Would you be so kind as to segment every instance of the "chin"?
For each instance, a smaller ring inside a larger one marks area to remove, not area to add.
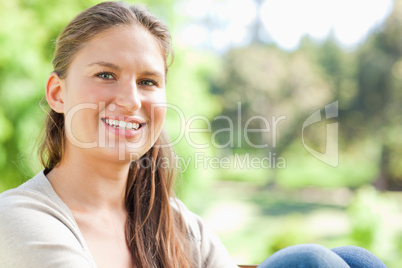
[[[114,153],[114,157],[120,162],[120,161],[125,162],[131,162],[137,160],[147,153],[151,148],[152,146],[151,144],[147,144],[144,146],[139,147],[141,148],[131,148],[125,144],[121,144],[123,145],[117,147]]]

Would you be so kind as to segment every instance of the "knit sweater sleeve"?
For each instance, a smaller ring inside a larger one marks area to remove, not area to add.
[[[82,238],[78,237],[75,228],[74,223],[68,214],[50,199],[39,192],[14,189],[0,195],[0,268],[16,267],[23,268],[27,267],[38,268],[56,267],[67,268],[88,268],[95,266],[89,254],[80,242]]]
[[[212,232],[200,217],[192,212],[178,199],[172,199],[172,206],[180,212],[187,226],[192,244],[193,257],[196,261],[198,265],[197,268],[237,268],[238,266],[234,263],[226,249],[217,235]]]

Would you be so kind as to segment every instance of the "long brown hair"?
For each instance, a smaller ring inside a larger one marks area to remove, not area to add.
[[[138,160],[131,163],[130,170],[128,175],[125,201],[128,217],[126,224],[126,238],[136,267],[150,268],[165,267],[169,268],[190,267],[191,263],[189,255],[188,238],[186,227],[180,213],[172,209],[170,205],[173,190],[175,175],[175,165],[171,147],[160,149],[158,144],[166,144],[166,136],[163,131],[154,146]],[[57,40],[53,62],[54,71],[61,79],[65,78],[74,55],[90,40],[96,35],[105,30],[122,25],[139,25],[145,28],[155,37],[164,53],[165,67],[166,73],[168,67],[167,60],[172,55],[171,38],[167,28],[164,24],[143,7],[117,2],[103,2],[82,12],[67,25]],[[63,114],[50,110],[46,119],[45,136],[39,151],[41,161],[47,173],[60,163],[63,153],[65,135]],[[149,161],[145,166],[142,161]],[[166,166],[166,161],[170,164]],[[159,164],[164,161],[164,165]]]

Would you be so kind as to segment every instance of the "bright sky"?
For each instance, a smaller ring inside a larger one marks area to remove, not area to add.
[[[393,0],[265,0],[259,12],[261,19],[266,31],[265,38],[272,40],[284,49],[293,50],[298,47],[301,37],[307,34],[315,39],[322,40],[332,32],[338,42],[346,47],[353,47],[365,38],[366,34],[374,27],[383,21],[390,13],[393,7]],[[193,19],[194,23],[183,29],[180,35],[182,41],[192,46],[207,45],[219,50],[225,50],[228,46],[246,44],[250,38],[250,28],[257,13],[256,5],[254,0],[186,0],[179,9]],[[213,18],[214,26],[205,24]]]

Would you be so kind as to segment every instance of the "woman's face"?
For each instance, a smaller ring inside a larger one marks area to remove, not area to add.
[[[85,44],[74,56],[68,70],[66,78],[61,81],[62,89],[61,94],[64,104],[65,123],[67,140],[66,146],[70,146],[69,150],[78,150],[96,157],[106,157],[110,160],[119,160],[128,161],[136,159],[146,153],[153,145],[161,132],[166,112],[164,105],[166,101],[165,90],[165,63],[161,49],[156,39],[145,29],[139,26],[120,26],[101,32]]]

